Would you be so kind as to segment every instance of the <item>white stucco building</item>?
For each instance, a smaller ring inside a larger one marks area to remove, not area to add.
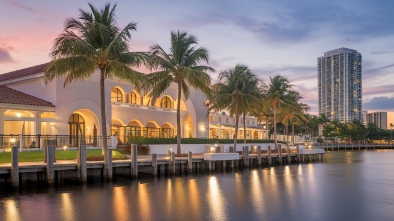
[[[73,82],[64,87],[64,78],[56,78],[48,83],[45,79],[44,74],[47,63],[36,66],[11,72],[0,75],[0,135],[20,134],[31,135],[61,135],[95,137],[100,136],[100,111],[99,78],[98,73],[86,80]],[[148,137],[176,137],[176,85],[171,85],[164,94],[153,102],[146,96],[137,92],[132,84],[115,80],[106,80],[105,87],[106,114],[108,134],[115,134],[121,142],[126,142],[129,137],[138,135]],[[181,100],[181,137],[210,138],[233,138],[235,118],[225,113],[209,113],[205,105],[206,97],[203,93],[197,90],[191,89],[189,100]],[[267,137],[265,129],[257,124],[257,119],[253,117],[248,117],[245,123],[240,121],[240,128],[246,123],[247,127],[247,139],[263,139]],[[243,131],[239,130],[240,139],[243,135]],[[75,142],[70,139],[70,143]]]

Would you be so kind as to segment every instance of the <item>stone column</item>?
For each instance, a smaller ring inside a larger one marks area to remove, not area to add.
[[[42,112],[37,112],[39,111],[35,112],[34,116],[35,118],[35,134],[38,135],[36,134],[41,134],[41,116]]]
[[[0,134],[4,134],[4,114],[6,110],[4,109],[0,109]]]

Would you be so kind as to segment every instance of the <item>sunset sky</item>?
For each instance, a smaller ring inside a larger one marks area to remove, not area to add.
[[[132,33],[133,37],[130,44],[130,51],[147,51],[156,42],[168,50],[170,39],[170,31],[185,31],[198,37],[199,44],[208,48],[210,55],[210,65],[219,71],[233,67],[239,63],[247,65],[266,82],[277,73],[286,76],[304,98],[303,102],[311,106],[311,113],[317,113],[317,57],[321,56],[327,51],[342,47],[354,49],[363,55],[363,110],[374,111],[394,111],[394,12],[394,1],[384,0],[333,0],[329,1],[309,0],[279,0],[275,1],[261,0],[238,1],[210,0],[189,1],[185,0],[161,1],[129,1],[116,1],[118,6],[116,13],[119,26],[123,26],[129,22],[138,22],[137,31]],[[2,0],[0,4],[0,74],[44,63],[50,60],[49,54],[54,40],[63,30],[65,19],[69,17],[77,17],[79,8],[89,10],[87,2],[75,0],[65,1],[42,0],[38,1]],[[101,8],[106,1],[91,1],[96,7]],[[212,74],[212,78],[216,80],[217,75]]]

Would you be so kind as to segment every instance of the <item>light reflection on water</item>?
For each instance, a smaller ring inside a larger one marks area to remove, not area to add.
[[[17,207],[17,202],[13,199],[7,199],[9,200],[5,200],[4,204],[5,208],[4,217],[5,219],[3,220],[11,220],[20,221],[19,209]],[[2,214],[1,212],[0,214]]]
[[[392,191],[394,183],[394,151],[386,151],[364,152],[355,151],[350,153],[346,152],[332,152],[325,154],[324,161],[310,164],[296,164],[266,168],[245,169],[228,172],[222,172],[153,178],[149,175],[138,179],[118,178],[112,182],[97,182],[86,185],[64,184],[58,188],[24,190],[19,193],[4,192],[0,185],[0,220],[156,220],[316,220],[391,220],[394,215],[394,191]]]

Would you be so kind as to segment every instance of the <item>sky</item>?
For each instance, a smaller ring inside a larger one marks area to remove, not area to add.
[[[116,12],[118,25],[123,27],[130,22],[137,22],[137,31],[133,32],[130,47],[130,51],[148,51],[152,45],[157,43],[167,50],[169,49],[171,31],[185,31],[198,37],[199,46],[208,48],[210,57],[209,64],[219,72],[233,67],[237,64],[245,64],[266,83],[276,74],[286,76],[297,91],[304,97],[302,101],[311,107],[310,113],[317,114],[318,110],[317,75],[317,57],[323,56],[324,52],[342,47],[354,49],[363,55],[363,110],[394,112],[394,12],[394,0],[332,0],[328,1],[318,0],[247,0],[243,1],[235,0],[146,0],[142,1],[130,0],[109,1],[117,6]],[[63,31],[65,20],[70,17],[78,17],[79,9],[89,10],[87,2],[76,0],[61,1],[49,0],[32,1],[28,0],[1,0],[0,5],[0,74],[44,63],[50,61],[49,53],[52,47],[54,39]],[[107,1],[94,0],[92,4],[101,9]],[[217,74],[212,74],[213,81],[217,80]]]

